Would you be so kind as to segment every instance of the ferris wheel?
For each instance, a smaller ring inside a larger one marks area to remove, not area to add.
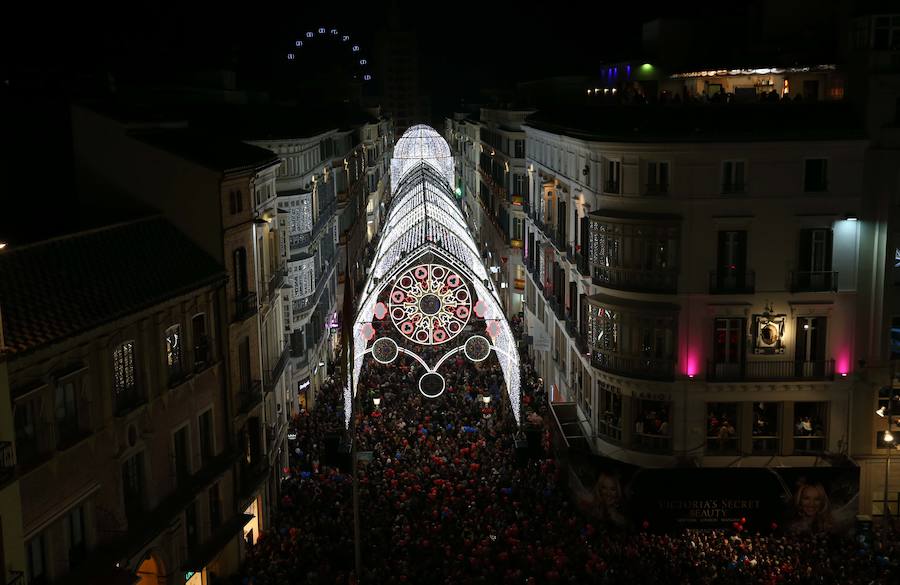
[[[350,68],[354,79],[364,83],[372,81],[373,77],[371,71],[370,60],[363,48],[358,42],[353,40],[350,34],[335,28],[318,27],[307,31],[295,39],[286,52],[286,60],[290,62],[302,61],[306,53],[315,48],[337,48],[342,52],[346,52],[350,57],[352,64]]]

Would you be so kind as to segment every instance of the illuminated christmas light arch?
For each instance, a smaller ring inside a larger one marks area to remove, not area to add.
[[[353,329],[352,383],[345,386],[345,421],[349,426],[351,405],[366,354],[383,363],[390,363],[400,354],[409,355],[422,366],[425,372],[419,381],[419,389],[426,397],[438,397],[444,390],[443,377],[436,372],[447,360],[458,355],[475,362],[484,361],[493,350],[500,364],[515,419],[520,421],[520,383],[518,350],[497,293],[481,261],[478,249],[453,198],[453,159],[448,145],[432,127],[414,125],[398,140],[391,166],[394,195],[361,298]],[[373,323],[415,344],[412,350],[379,333]],[[414,350],[419,346],[437,349],[440,355],[429,363]],[[484,331],[473,331],[465,326],[472,314],[485,322]]]
[[[394,148],[391,166],[391,176],[395,186],[394,193],[398,190],[400,184],[406,175],[424,163],[435,169],[443,178],[446,182],[448,187],[454,183],[454,165],[452,153],[448,144],[438,132],[429,126],[425,125],[417,125],[408,129],[397,142]]]

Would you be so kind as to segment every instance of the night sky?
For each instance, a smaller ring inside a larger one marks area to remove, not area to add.
[[[442,15],[436,2],[392,2],[277,3],[265,0],[234,8],[225,4],[187,7],[132,3],[115,8],[86,7],[82,4],[49,9],[37,4],[24,8],[17,23],[4,33],[6,66],[33,71],[88,74],[108,69],[145,75],[169,74],[183,68],[230,65],[260,71],[273,55],[282,55],[285,44],[302,32],[322,26],[350,32],[364,45],[373,46],[372,32],[393,26],[418,30],[424,86],[433,92],[466,94],[475,85],[503,83],[554,74],[594,73],[600,60],[632,55],[639,46],[641,23],[660,14],[652,3],[596,3],[589,10],[583,2],[558,1],[540,6],[518,2],[476,2],[465,0],[447,3]],[[699,1],[680,8],[680,15],[698,14],[706,10]]]
[[[146,3],[97,7],[82,3],[66,3],[57,8],[34,2],[17,5],[15,18],[5,18],[0,59],[0,101],[4,136],[12,156],[2,158],[1,177],[13,193],[40,189],[43,203],[53,202],[65,221],[73,180],[68,113],[70,102],[107,87],[110,71],[118,85],[146,85],[190,77],[189,71],[225,69],[237,70],[238,88],[267,89],[295,39],[318,26],[350,32],[376,66],[375,36],[393,28],[418,32],[421,90],[431,98],[433,118],[457,108],[463,99],[469,104],[483,102],[486,89],[511,89],[517,81],[567,74],[597,75],[602,61],[635,56],[640,48],[641,23],[665,14],[651,4],[626,2],[586,4],[564,0],[541,5],[517,2],[393,2],[277,3],[265,0],[237,6],[207,3],[203,7]],[[8,197],[3,223],[18,223],[15,217],[29,215],[33,199]],[[736,8],[706,1],[680,6],[678,16],[707,15]],[[330,68],[328,56],[310,66]],[[38,186],[33,176],[44,177]]]

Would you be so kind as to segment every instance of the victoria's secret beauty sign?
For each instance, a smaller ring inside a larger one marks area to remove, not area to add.
[[[707,499],[664,499],[656,501],[660,511],[666,513],[675,521],[679,523],[711,523],[734,522],[756,514],[762,507],[762,499],[705,498]]]

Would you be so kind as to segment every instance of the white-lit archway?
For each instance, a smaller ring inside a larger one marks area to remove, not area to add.
[[[516,422],[520,421],[520,392],[519,359],[515,342],[497,293],[480,259],[477,246],[453,197],[454,172],[452,154],[446,142],[432,127],[419,125],[411,128],[397,141],[391,165],[394,198],[388,213],[354,322],[352,346],[353,355],[352,374],[345,388],[345,422],[349,425],[352,401],[365,357],[369,354],[381,363],[389,363],[402,353],[410,356],[422,366],[425,372],[419,379],[419,389],[426,397],[436,397],[443,392],[443,378],[437,371],[446,360],[459,354],[472,361],[483,361],[493,350],[503,371],[506,388]],[[433,350],[430,361],[425,359],[417,348],[427,347]],[[471,319],[477,319],[480,329],[467,326]],[[383,335],[389,329],[392,336]]]

